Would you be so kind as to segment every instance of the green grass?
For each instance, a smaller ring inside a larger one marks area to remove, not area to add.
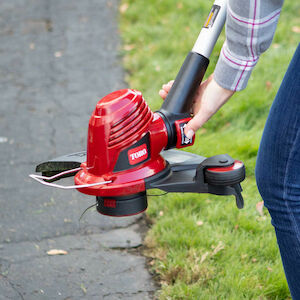
[[[242,185],[244,190],[245,208],[241,211],[236,208],[233,197],[220,197],[209,195],[187,194],[170,194],[166,196],[149,198],[148,216],[152,219],[153,225],[145,240],[147,248],[145,254],[151,258],[150,266],[158,275],[162,289],[157,293],[158,299],[291,299],[282,267],[274,233],[268,212],[264,210],[265,216],[260,216],[256,210],[256,203],[261,200],[256,187],[254,175],[255,161],[262,132],[269,109],[289,62],[298,43],[300,36],[292,26],[300,26],[300,6],[296,1],[286,0],[272,46],[261,58],[253,73],[246,90],[238,93],[197,133],[195,145],[185,150],[205,156],[227,153],[236,158],[243,160],[246,166],[247,178]],[[173,0],[123,0],[121,4],[120,28],[123,41],[122,53],[127,74],[126,79],[131,87],[142,91],[146,100],[153,110],[158,109],[162,103],[157,93],[161,85],[175,77],[186,55],[192,47],[211,6],[211,1]],[[207,75],[212,72],[225,36],[221,36],[213,53]],[[199,221],[204,222],[199,227]]]

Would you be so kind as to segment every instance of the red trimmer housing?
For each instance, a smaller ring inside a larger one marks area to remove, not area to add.
[[[128,89],[124,89],[112,93],[106,96],[99,101],[90,119],[89,124],[87,144],[87,161],[81,164],[82,170],[75,175],[75,185],[91,184],[103,181],[112,181],[109,184],[78,189],[83,193],[96,196],[104,207],[114,208],[124,205],[129,214],[138,213],[146,209],[147,205],[145,189],[145,179],[161,172],[167,167],[167,163],[160,153],[168,145],[168,132],[164,121],[160,114],[152,112],[139,91]],[[185,119],[181,122],[176,122],[178,141],[184,141],[176,144],[181,147],[193,144],[194,140],[190,141],[184,137],[182,127],[189,119]],[[124,215],[124,208],[121,207],[122,215]]]

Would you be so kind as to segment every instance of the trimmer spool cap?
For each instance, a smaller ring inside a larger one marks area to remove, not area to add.
[[[98,196],[96,197],[97,203],[97,211],[102,214],[105,215],[117,217],[132,216],[141,213],[147,209],[147,199],[146,192],[142,192],[133,195],[114,197],[102,197]]]

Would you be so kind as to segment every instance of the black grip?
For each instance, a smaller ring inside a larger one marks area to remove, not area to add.
[[[209,63],[209,59],[199,54],[194,52],[190,52],[187,56],[178,74],[172,87],[161,108],[162,111],[167,111],[168,115],[173,114],[175,115],[180,114],[190,113],[190,109],[192,104],[193,97],[197,89],[203,78]]]

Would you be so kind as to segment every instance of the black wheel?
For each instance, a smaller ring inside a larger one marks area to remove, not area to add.
[[[205,169],[204,173],[205,181],[209,184],[214,185],[231,186],[235,184],[239,183],[245,179],[245,168],[244,164],[240,161],[235,160],[233,164],[231,166],[223,167],[219,167],[209,168]]]

